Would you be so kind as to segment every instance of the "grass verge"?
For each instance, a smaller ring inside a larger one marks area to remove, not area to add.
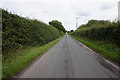
[[[2,66],[0,64],[0,80],[2,79]]]
[[[80,37],[77,37],[72,35],[70,36],[81,42],[87,46],[91,48],[95,51],[103,56],[108,59],[118,64],[119,66],[120,64],[120,56],[118,55],[120,55],[119,51],[120,53],[120,48],[114,44],[110,43],[106,43],[103,41],[95,41]]]
[[[35,59],[47,50],[49,49],[47,48],[49,48],[59,41],[62,37],[59,38],[43,46],[35,47],[30,47],[23,50],[18,50],[18,51],[14,53],[9,56],[7,56],[5,60],[2,61],[2,78],[8,78],[14,75],[19,72],[26,66]]]

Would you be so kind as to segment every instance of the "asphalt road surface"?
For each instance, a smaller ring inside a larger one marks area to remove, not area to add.
[[[104,61],[98,57],[95,56],[93,52],[86,48],[82,45],[79,43],[74,39],[67,35],[65,35],[58,43],[51,48],[45,53],[33,64],[18,77],[21,78],[106,78],[117,77],[117,76],[111,69],[107,69],[110,67],[104,63],[106,61]]]

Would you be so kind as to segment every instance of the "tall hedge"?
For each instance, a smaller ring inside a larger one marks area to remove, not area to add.
[[[40,21],[36,20],[28,19],[29,18],[24,18],[14,14],[12,14],[9,12],[5,10],[2,10],[2,32],[3,30],[2,35],[2,44],[3,54],[9,53],[14,50],[17,50],[19,48],[24,48],[28,46],[35,46],[40,45],[40,46],[48,43],[54,40],[63,34],[63,33],[54,27],[46,24]]]
[[[88,38],[94,40],[101,40],[99,41],[103,40],[107,42],[115,43],[116,45],[120,46],[120,22],[115,22],[109,23],[111,22],[107,23],[109,22],[105,23],[103,20],[104,24],[96,23],[98,24],[94,23],[88,26],[88,24],[84,25],[81,26],[83,27],[81,27],[76,31],[71,34],[74,35],[83,37]],[[99,22],[101,21],[96,21]]]

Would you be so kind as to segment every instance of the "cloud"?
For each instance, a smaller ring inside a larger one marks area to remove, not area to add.
[[[114,20],[115,17],[116,19],[117,13],[117,5],[119,0],[2,0],[2,8],[8,9],[10,11],[21,16],[33,18],[35,18],[46,23],[47,23],[52,20],[57,20],[61,21],[66,30],[70,30],[71,29],[75,30],[76,29],[75,25],[76,23],[75,19],[76,17],[80,17],[79,21],[79,25],[84,24],[88,22],[88,20],[95,19],[99,19]]]
[[[107,4],[102,4],[100,8],[102,10],[108,10],[114,7],[114,5],[110,4],[105,3]]]
[[[79,16],[89,16],[91,14],[88,12],[78,11],[80,12],[75,13]]]

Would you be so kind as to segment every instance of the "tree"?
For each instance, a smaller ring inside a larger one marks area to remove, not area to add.
[[[61,22],[60,22],[56,20],[51,20],[53,21],[49,22],[49,24],[55,27],[59,30],[64,32],[65,34],[66,31]]]
[[[75,31],[73,30],[69,31],[71,32]]]

